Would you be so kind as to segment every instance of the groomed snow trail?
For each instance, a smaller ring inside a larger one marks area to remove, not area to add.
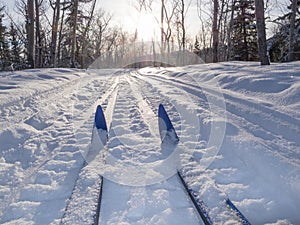
[[[217,65],[191,66],[182,70],[172,69],[155,70],[145,69],[138,72],[144,76],[135,75],[154,87],[161,87],[162,94],[169,97],[175,92],[188,95],[190,100],[198,103],[197,109],[200,126],[200,145],[194,149],[193,160],[183,169],[192,186],[201,193],[201,197],[210,209],[210,216],[214,218],[214,222],[228,221],[228,217],[220,209],[220,200],[228,195],[252,223],[256,224],[267,223],[272,214],[270,208],[279,212],[278,221],[286,215],[295,223],[299,222],[297,214],[298,200],[294,199],[299,188],[299,162],[300,158],[299,143],[300,138],[299,106],[297,87],[299,87],[299,74],[289,70],[289,66],[276,65],[272,68],[265,68],[239,65],[227,63],[221,66]],[[203,173],[199,163],[204,155],[203,151],[210,134],[211,123],[215,122],[227,125],[223,143],[218,154],[211,165]],[[218,102],[220,98],[218,91],[222,93],[226,103],[226,109],[221,108],[217,110],[211,111],[205,99],[214,99]],[[218,80],[219,87],[212,85],[212,80]],[[280,196],[276,194],[279,190],[283,190]],[[258,217],[256,208],[262,215]],[[241,77],[243,70],[246,75]],[[178,94],[177,99],[181,99]]]
[[[122,185],[123,180],[120,177],[120,184],[116,183],[105,178],[103,180],[103,184],[99,224],[181,224],[185,223],[190,224],[201,224],[188,197],[184,191],[182,185],[176,176],[172,176],[171,178],[149,186],[136,187],[127,185]],[[139,93],[137,84],[132,79],[128,73],[121,77],[118,89],[118,93],[109,134],[109,142],[107,146],[107,150],[115,159],[119,159],[128,164],[149,163],[165,157],[160,150],[160,140],[158,137],[157,116],[148,103]],[[129,174],[122,174],[130,181]],[[108,158],[107,163],[110,163]],[[142,179],[137,177],[136,179]]]
[[[72,188],[84,161],[82,156],[86,147],[86,139],[90,140],[90,128],[94,110],[93,104],[98,98],[100,93],[111,87],[104,76],[92,79],[83,71],[57,69],[59,70],[30,70],[26,73],[22,71],[2,79],[11,85],[11,79],[19,85],[11,90],[16,93],[12,98],[3,98],[3,104],[1,104],[1,133],[0,137],[1,143],[0,151],[1,165],[1,179],[0,184],[1,190],[0,223],[15,223],[22,224],[31,223],[42,224],[59,223],[66,206],[66,201],[72,193]],[[78,110],[81,116],[85,111],[90,112],[80,118]],[[1,97],[5,97],[6,90],[3,90]],[[84,89],[88,90],[83,95]],[[85,130],[85,134],[80,132]]]
[[[179,169],[189,187],[196,193],[195,198],[203,202],[210,217],[214,224],[236,224],[241,222],[225,204],[228,197],[252,224],[300,224],[299,212],[300,204],[300,113],[300,63],[276,64],[262,68],[255,63],[227,63],[197,65],[178,68],[147,68],[139,70],[82,70],[60,69],[31,70],[0,74],[0,224],[94,224],[96,211],[100,207],[98,224],[202,224],[173,167],[170,171],[164,163],[175,150],[160,144],[157,120],[157,110],[160,103],[164,105],[180,139],[178,146],[181,162]],[[109,140],[106,147],[91,143],[95,109],[99,103],[103,108],[109,131]],[[101,185],[102,193],[100,205],[98,201]],[[214,145],[220,147],[216,153]]]
[[[36,210],[42,214],[48,208],[41,202],[47,202],[55,214],[56,209],[63,207],[64,202],[59,200],[55,203],[52,198],[55,193],[58,189],[51,184],[52,179],[65,179],[68,183],[69,176],[65,172],[74,166],[76,169],[76,162],[69,159],[76,159],[74,141],[70,122],[71,114],[67,109],[70,105],[67,96],[69,98],[74,86],[78,81],[78,77],[81,75],[79,71],[68,78],[64,77],[68,71],[59,70],[53,77],[36,71],[36,76],[27,76],[20,73],[14,77],[8,77],[15,81],[20,80],[19,86],[14,89],[17,94],[13,95],[13,99],[3,99],[4,104],[0,106],[3,120],[1,120],[1,143],[6,143],[6,145],[1,145],[1,156],[4,161],[1,167],[1,185],[5,185],[1,193],[1,222],[9,221],[15,219],[21,223],[33,218]],[[32,80],[41,83],[37,86],[31,86]],[[37,222],[43,216],[35,214]],[[67,152],[72,155],[63,155]],[[61,167],[55,167],[59,163]],[[17,88],[21,89],[20,94]],[[10,184],[8,189],[6,184]],[[30,211],[25,208],[31,208]]]

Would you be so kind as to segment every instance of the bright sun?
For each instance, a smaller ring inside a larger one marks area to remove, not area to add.
[[[154,18],[153,15],[147,14],[140,14],[139,18],[138,16],[137,26],[138,38],[144,41],[150,41],[154,39],[157,34],[159,27],[157,24],[157,22]]]

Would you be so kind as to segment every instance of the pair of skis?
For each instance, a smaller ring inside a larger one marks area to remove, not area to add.
[[[158,121],[160,137],[163,143],[166,138],[168,138],[174,142],[176,142],[175,143],[179,141],[179,139],[174,128],[170,119],[163,105],[161,104],[159,105],[158,114]],[[100,139],[101,140],[103,145],[105,145],[107,141],[107,138],[102,134],[106,132],[106,136],[107,136],[108,130],[105,117],[103,111],[102,106],[98,105],[96,110],[94,122],[94,129],[96,128],[97,131]]]
[[[162,143],[167,140],[176,145],[179,141],[179,137],[178,137],[173,125],[163,105],[160,103],[158,110],[158,120],[159,130],[160,136]],[[213,223],[208,213],[205,205],[203,201],[199,200],[196,196],[197,196],[196,192],[192,189],[189,186],[185,181],[183,176],[180,171],[177,171],[177,174],[185,189],[190,198],[193,203],[195,208],[203,221],[207,225],[212,225]],[[96,110],[94,124],[94,131],[96,130],[100,141],[103,146],[105,145],[108,139],[108,131],[106,122],[102,107],[98,105]],[[243,225],[250,225],[250,223],[247,219],[238,209],[231,201],[228,197],[226,200],[226,204],[236,215],[239,219]]]

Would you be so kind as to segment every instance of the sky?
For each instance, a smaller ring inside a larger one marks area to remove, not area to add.
[[[142,11],[140,14],[137,9],[138,4],[138,0],[112,0],[108,1],[102,0],[98,0],[97,7],[102,8],[107,12],[112,13],[115,24],[121,26],[133,34],[137,28],[139,38],[143,39],[145,41],[151,41],[154,35],[158,42],[160,38],[160,25],[158,21],[160,21],[160,11],[158,3],[155,6],[155,2],[160,2],[158,1],[154,1],[153,9],[154,13]],[[195,5],[191,5],[188,9],[188,15],[185,24],[189,34],[197,35],[200,26],[200,22],[197,16],[197,9]]]

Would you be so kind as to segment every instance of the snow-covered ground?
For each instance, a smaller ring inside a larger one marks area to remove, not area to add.
[[[215,224],[234,224],[238,222],[224,202],[229,197],[252,224],[300,224],[300,63],[274,64],[268,67],[261,67],[257,63],[229,62],[216,64],[205,64],[174,68],[146,68],[139,70],[98,70],[40,69],[0,74],[0,224],[93,224],[95,210],[100,209],[99,224],[200,224],[200,219],[176,174],[176,169],[180,170],[189,185],[206,206],[209,216]],[[157,110],[160,103],[164,104],[180,139],[176,147],[165,146],[160,143],[157,121]],[[93,128],[94,113],[98,103],[103,107],[109,131],[108,143],[104,146],[96,140]],[[102,185],[102,201],[98,206],[99,190]]]

